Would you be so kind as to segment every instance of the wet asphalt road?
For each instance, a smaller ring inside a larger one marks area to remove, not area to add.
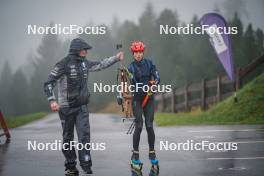
[[[156,148],[158,157],[160,161],[161,176],[247,176],[262,176],[264,173],[264,126],[256,125],[236,125],[234,126],[191,126],[169,127],[156,127]],[[51,114],[46,118],[19,128],[11,130],[12,139],[10,144],[1,144],[0,149],[0,176],[27,176],[31,175],[46,176],[57,176],[65,174],[63,165],[64,159],[61,151],[54,151],[50,150],[46,151],[36,151],[28,150],[28,141],[32,141],[36,140],[37,143],[46,143],[61,139],[61,129],[60,122],[57,114]],[[130,123],[128,122],[123,123],[121,119],[116,115],[110,115],[90,114],[91,134],[92,142],[106,143],[106,150],[102,151],[92,151],[94,176],[126,176],[130,175],[129,164],[132,143],[132,135],[125,135]],[[213,142],[238,142],[238,151],[196,151],[160,150],[160,141],[168,141],[169,144],[185,142],[192,139],[195,143],[203,140]],[[143,131],[141,139],[140,151],[141,159],[144,163],[143,170],[145,176],[147,175],[150,166],[147,155],[148,149],[147,140],[145,131]],[[1,138],[2,143],[5,141]]]

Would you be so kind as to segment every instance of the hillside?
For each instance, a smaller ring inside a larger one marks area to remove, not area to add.
[[[191,112],[174,114],[168,113],[157,113],[155,120],[156,124],[161,126],[176,125],[183,125],[206,124],[264,124],[264,73],[263,73],[243,87],[242,89],[237,92],[238,102],[234,102],[234,96],[230,97],[227,99],[210,108],[207,112],[203,112],[199,109]]]

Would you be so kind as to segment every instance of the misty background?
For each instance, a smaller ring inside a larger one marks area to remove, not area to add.
[[[225,75],[224,71],[208,41],[207,36],[199,35],[159,35],[159,25],[183,26],[188,23],[198,24],[200,17],[204,14],[210,12],[218,12],[226,18],[230,26],[237,26],[240,34],[232,36],[232,43],[235,67],[244,66],[263,53],[263,36],[264,24],[262,19],[264,8],[264,2],[260,0],[247,1],[243,0],[202,0],[198,2],[194,0],[183,1],[177,0],[169,0],[165,1],[157,0],[150,1],[138,0],[128,1],[118,0],[112,1],[102,0],[94,1],[86,0],[71,1],[67,0],[61,1],[54,1],[50,0],[37,2],[32,0],[20,1],[14,1],[0,0],[0,37],[2,42],[0,46],[0,107],[4,114],[10,116],[41,111],[49,111],[49,106],[43,92],[43,83],[46,79],[53,65],[67,55],[70,40],[78,36],[70,35],[27,35],[27,25],[51,26],[55,23],[64,26],[72,24],[83,26],[105,25],[107,29],[106,35],[79,35],[94,47],[87,59],[102,59],[116,54],[115,45],[121,42],[126,55],[125,60],[126,66],[133,60],[129,50],[130,43],[134,40],[143,40],[146,44],[146,51],[145,56],[153,60],[161,74],[162,84],[171,84],[179,88],[188,83],[199,81],[203,78],[213,78],[220,74]],[[91,90],[93,82],[101,82],[115,85],[117,65],[103,71],[90,74],[89,85]],[[115,100],[115,94],[104,94],[92,93],[92,99],[90,105],[92,111],[98,111],[110,102]],[[255,74],[262,71],[261,67]]]

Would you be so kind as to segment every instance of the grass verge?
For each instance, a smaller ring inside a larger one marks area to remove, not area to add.
[[[42,118],[46,116],[49,113],[43,112],[40,112],[36,113],[29,114],[18,116],[5,118],[6,123],[7,123],[8,128],[16,128],[16,127],[24,125],[31,122]]]
[[[204,112],[199,109],[189,112],[175,113],[177,114],[169,113],[157,113],[155,119],[156,124],[159,126],[184,125],[209,125],[232,124],[264,124],[264,74],[262,74],[246,85],[240,90],[237,92],[238,102],[234,102],[234,97],[232,96],[212,107],[207,111]]]

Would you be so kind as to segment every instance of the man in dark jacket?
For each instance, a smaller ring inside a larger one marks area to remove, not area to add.
[[[85,58],[88,54],[87,50],[91,49],[92,47],[80,38],[77,38],[72,40],[70,47],[68,56],[67,56],[57,63],[50,73],[48,79],[44,84],[44,90],[50,104],[51,109],[54,111],[59,111],[59,114],[63,131],[63,146],[67,146],[67,148],[61,148],[65,157],[65,175],[78,175],[78,171],[76,167],[76,156],[75,149],[70,147],[70,145],[74,139],[74,125],[75,123],[78,137],[78,142],[84,146],[90,143],[90,136],[89,113],[87,106],[89,99],[89,94],[87,84],[89,72],[98,71],[107,68],[120,60],[123,60],[124,56],[124,52],[120,52],[116,55],[99,61],[90,61]],[[85,173],[92,174],[91,165],[92,167],[92,162],[90,152],[86,147],[81,150],[78,150],[80,165]],[[57,82],[58,86],[58,104],[53,90]]]

